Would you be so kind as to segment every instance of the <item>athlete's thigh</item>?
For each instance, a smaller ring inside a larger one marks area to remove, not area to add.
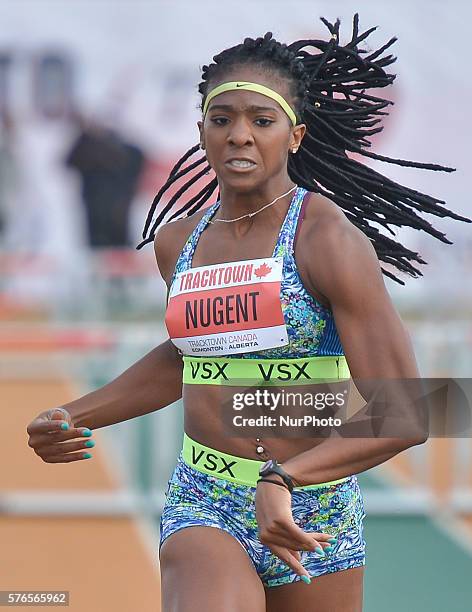
[[[323,612],[362,612],[364,565],[354,568],[326,574],[313,578],[310,585],[300,581],[276,587],[266,588],[267,612],[306,612],[310,611]]]
[[[172,534],[163,542],[160,552],[162,612],[187,612],[191,610],[202,612],[266,612],[264,587],[250,559],[238,541],[228,533],[218,528],[202,526],[192,526],[180,530]]]

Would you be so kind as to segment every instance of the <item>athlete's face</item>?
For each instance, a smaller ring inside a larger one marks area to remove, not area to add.
[[[305,125],[301,124],[294,127],[286,113],[275,100],[260,93],[244,90],[231,90],[214,97],[210,102],[204,121],[199,121],[200,139],[206,151],[206,155],[209,163],[217,175],[219,183],[237,190],[249,190],[274,178],[283,178],[287,176],[287,159],[292,149],[298,149],[306,129]],[[258,83],[266,86],[280,94],[294,109],[294,101],[290,95],[286,80],[278,76],[265,73],[260,69],[249,66],[241,66],[228,73],[224,78],[210,82],[208,91],[225,82],[238,80]],[[251,164],[243,166],[230,160],[248,160]]]

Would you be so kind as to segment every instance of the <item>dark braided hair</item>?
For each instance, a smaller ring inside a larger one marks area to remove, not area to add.
[[[365,93],[368,89],[384,87],[392,83],[396,76],[383,69],[397,60],[391,55],[379,56],[398,39],[394,36],[385,45],[363,58],[367,51],[357,47],[377,26],[359,34],[358,27],[359,18],[357,12],[353,19],[353,33],[350,42],[344,46],[338,45],[340,19],[333,24],[321,17],[331,34],[330,40],[299,40],[288,45],[277,42],[270,31],[258,39],[246,38],[243,43],[230,48],[213,57],[214,63],[202,68],[202,81],[198,87],[202,109],[210,83],[222,78],[237,67],[246,64],[255,65],[287,79],[295,105],[297,119],[306,124],[307,129],[297,153],[288,157],[288,174],[295,183],[309,191],[322,194],[338,204],[350,221],[368,236],[380,260],[413,277],[422,276],[422,272],[409,262],[426,263],[419,255],[379,231],[371,222],[381,225],[391,234],[396,234],[389,226],[407,226],[424,231],[445,243],[453,244],[415,211],[471,222],[442,206],[445,202],[403,186],[349,157],[346,150],[393,164],[453,173],[454,168],[385,157],[366,150],[371,144],[367,137],[382,131],[384,126],[372,127],[382,121],[374,115],[389,115],[381,109],[394,102]],[[173,167],[167,180],[154,199],[144,227],[143,238],[137,249],[154,240],[156,230],[177,201],[191,186],[210,173],[210,167],[204,155],[192,163],[188,163],[200,148],[195,144]],[[215,176],[193,197],[179,208],[167,221],[172,220],[186,212],[188,216],[200,209],[211,197],[218,184]],[[190,179],[175,192],[150,228],[153,215],[164,193],[179,180],[190,173]],[[389,271],[382,268],[384,274],[401,284],[406,284]],[[321,52],[309,53],[310,47]],[[191,173],[204,164],[202,170]]]

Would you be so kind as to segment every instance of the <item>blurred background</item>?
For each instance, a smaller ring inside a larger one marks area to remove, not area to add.
[[[360,13],[360,31],[379,26],[360,47],[375,50],[398,35],[391,52],[399,58],[387,71],[399,74],[393,85],[380,91],[382,96],[395,102],[384,119],[384,131],[372,137],[374,152],[391,157],[456,167],[453,174],[401,167],[363,158],[363,162],[397,182],[446,201],[447,207],[470,218],[470,146],[468,32],[472,8],[465,0],[439,1],[391,2],[311,1],[166,1],[0,0],[0,391],[3,435],[0,459],[0,590],[69,590],[72,611],[159,610],[158,523],[164,492],[182,440],[182,412],[180,402],[153,414],[94,432],[93,460],[69,465],[44,465],[27,446],[26,424],[39,412],[71,400],[111,380],[167,337],[163,322],[166,289],[157,269],[151,244],[136,250],[151,201],[177,159],[198,140],[198,88],[202,67],[219,51],[270,30],[281,43],[303,38],[328,38],[328,31],[319,18],[341,19],[341,45],[351,39],[353,13]],[[366,500],[367,563],[365,585],[365,611],[461,612],[470,609],[472,561],[472,440],[458,437],[451,439],[432,439],[359,476]],[[411,336],[423,377],[470,377],[472,362],[472,225],[429,216],[428,220],[455,244],[448,245],[415,230],[398,230],[397,237],[427,260],[422,279],[404,278],[405,286],[384,279]]]

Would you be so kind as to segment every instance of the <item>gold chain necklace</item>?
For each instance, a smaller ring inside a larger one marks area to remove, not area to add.
[[[209,223],[212,224],[219,222],[229,223],[234,222],[241,220],[245,218],[250,218],[272,205],[279,200],[289,194],[297,188],[296,184],[292,189],[274,199],[273,201],[265,205],[256,211],[246,214],[234,219],[220,219],[210,220]]]

